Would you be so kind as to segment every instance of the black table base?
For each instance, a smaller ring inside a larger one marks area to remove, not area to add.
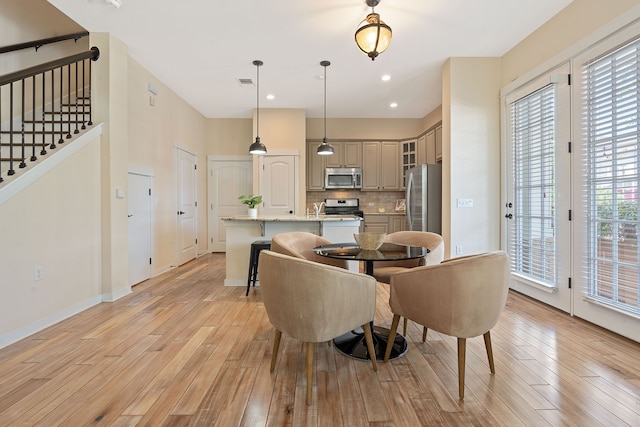
[[[363,330],[359,328],[334,339],[334,345],[340,352],[349,357],[360,360],[370,360],[369,353],[367,348]],[[382,361],[384,356],[389,337],[389,329],[377,326],[373,326],[373,342],[376,359]],[[405,354],[407,350],[407,343],[405,338],[401,334],[396,334],[390,357],[390,360],[398,358]]]

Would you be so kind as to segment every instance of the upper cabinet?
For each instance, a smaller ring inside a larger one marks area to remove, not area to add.
[[[392,191],[401,189],[400,178],[400,150],[398,141],[365,141],[362,146],[363,160],[363,181],[362,190],[377,191]]]
[[[435,152],[436,162],[439,162],[438,163],[442,161],[442,126],[440,123],[435,129]]]
[[[329,143],[334,147],[334,155],[326,156],[325,167],[341,167],[345,168],[362,167],[362,144],[358,141],[345,141],[343,142],[333,142]]]
[[[322,156],[317,154],[317,149],[319,142],[308,141],[306,155],[307,160],[306,164],[307,168],[306,170],[307,174],[307,191],[324,191],[324,180],[325,158],[331,156]]]
[[[416,166],[418,158],[417,153],[417,139],[413,139],[407,140],[401,142],[402,157],[401,180],[403,189],[406,186],[405,179],[406,172],[407,170]]]

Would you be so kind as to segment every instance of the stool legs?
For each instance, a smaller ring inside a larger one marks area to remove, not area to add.
[[[248,274],[246,295],[247,297],[252,283],[255,288],[255,284],[257,280],[258,268],[259,255],[261,250],[270,248],[270,241],[258,241],[253,243],[252,243],[251,247],[249,265],[249,270]]]

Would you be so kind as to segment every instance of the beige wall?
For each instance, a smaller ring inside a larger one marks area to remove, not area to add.
[[[506,85],[576,43],[588,36],[602,26],[630,9],[640,4],[639,0],[575,0],[562,11],[505,54],[502,58],[502,86]]]
[[[99,302],[102,300],[101,277],[101,253],[100,138],[92,141],[57,167],[4,203],[0,205],[0,269],[2,276],[0,283],[0,348]],[[42,280],[34,281],[34,269],[37,265],[42,267]]]
[[[248,155],[248,150],[250,145],[255,139],[253,135],[253,119],[206,119],[206,134],[205,149],[208,155]]]
[[[500,73],[500,58],[450,58],[443,69],[443,92],[449,98],[443,105],[443,175],[443,211],[445,219],[443,223],[443,236],[451,257],[498,249],[500,244],[500,112],[499,105]],[[473,208],[457,208],[458,198],[473,199]],[[461,247],[462,253],[456,253],[456,245]]]
[[[336,139],[367,139],[371,140],[380,139],[402,139],[415,137],[423,131],[421,119],[366,119],[344,118],[329,118],[327,121],[327,137],[329,140]],[[306,139],[322,139],[324,135],[324,120],[321,118],[306,118],[307,126]]]

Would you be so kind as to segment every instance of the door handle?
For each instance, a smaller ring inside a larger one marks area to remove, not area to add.
[[[182,211],[178,211],[177,213],[178,215],[182,215],[186,213]]]
[[[132,214],[129,214],[128,217],[129,218],[133,216]]]

